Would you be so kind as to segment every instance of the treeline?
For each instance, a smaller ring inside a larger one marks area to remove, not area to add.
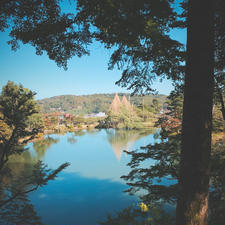
[[[81,115],[93,113],[104,112],[108,112],[109,109],[115,95],[114,93],[112,94],[101,94],[85,95],[79,96],[71,95],[67,95],[57,96],[40,100],[38,100],[38,104],[39,104],[42,112],[45,113],[60,112]],[[130,101],[130,103],[137,107],[143,105],[150,106],[155,98],[158,102],[160,107],[162,108],[164,102],[166,102],[166,95],[158,95],[136,96],[131,96],[126,93],[119,93],[119,97],[126,96]]]
[[[42,114],[43,121],[43,125],[44,129],[43,130],[45,134],[48,133],[59,133],[74,132],[78,130],[87,129],[91,129],[95,128],[98,124],[104,117],[91,118],[85,118],[81,116],[78,116],[70,114],[64,114],[57,112],[52,112],[54,113],[50,113]]]
[[[154,124],[156,120],[160,114],[161,109],[162,109],[162,105],[160,105],[157,99],[152,99],[152,104],[148,104],[148,105],[144,103],[144,98],[137,106],[133,104],[130,103],[124,95],[122,99],[116,94],[110,106],[110,108],[107,113],[108,116],[104,119],[100,121],[99,122],[98,128],[114,128],[119,129],[123,128],[128,129],[139,129],[150,128],[154,127]]]

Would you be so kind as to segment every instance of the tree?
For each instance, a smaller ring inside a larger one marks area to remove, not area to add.
[[[147,93],[153,91],[151,85],[157,76],[171,78],[178,83],[183,78],[184,67],[181,62],[183,62],[185,54],[183,45],[169,37],[169,31],[176,21],[177,15],[172,8],[173,0],[153,1],[144,0],[140,1],[133,0],[129,1],[123,0],[118,1],[114,0],[106,1],[93,0],[95,1],[83,0],[77,1],[77,9],[78,11],[77,20],[81,23],[95,26],[92,36],[104,44],[106,48],[113,48],[115,50],[111,57],[109,64],[109,69],[113,69],[117,65],[119,69],[123,69],[122,78],[116,83],[124,87],[126,87],[136,93]]]
[[[38,113],[39,111],[38,106],[34,98],[35,93],[25,88],[21,85],[17,85],[10,81],[2,88],[2,92],[0,96],[0,173],[0,206],[1,210],[0,217],[0,221],[8,221],[13,223],[17,220],[22,220],[24,222],[35,220],[32,224],[36,223],[41,224],[38,220],[38,218],[33,210],[32,205],[25,206],[23,200],[21,204],[21,199],[26,201],[27,194],[47,184],[49,180],[54,180],[57,174],[69,165],[68,163],[64,163],[54,170],[48,169],[46,165],[40,161],[36,161],[34,165],[31,163],[25,163],[24,167],[29,166],[25,170],[20,171],[18,167],[16,168],[16,172],[11,169],[8,162],[14,155],[23,153],[27,149],[23,148],[25,144],[33,139],[43,127],[43,122],[40,118]],[[5,184],[4,179],[10,176],[11,182]],[[21,213],[17,214],[12,210],[15,206]],[[26,213],[30,214],[30,218],[27,217]],[[12,215],[11,220],[9,215]]]
[[[0,168],[1,170],[6,162],[7,162],[10,155],[15,154],[21,153],[17,148],[18,145],[22,145],[33,139],[42,129],[42,124],[40,123],[33,127],[30,126],[28,121],[35,115],[38,114],[38,106],[34,99],[35,93],[25,88],[21,85],[17,85],[10,81],[2,88],[2,92],[0,96],[0,112],[1,116],[0,120],[3,125],[5,130],[0,130]]]
[[[185,74],[184,95],[183,117],[182,128],[182,145],[179,182],[179,196],[177,206],[177,225],[199,224],[204,225],[208,224],[208,205],[209,183],[210,165],[211,143],[212,121],[212,113],[214,81],[213,75],[214,65],[214,60],[213,55],[214,45],[213,22],[214,18],[213,9],[213,2],[197,1],[189,0],[188,4],[187,45],[186,76]],[[199,11],[203,5],[204,3],[204,9],[199,17]]]
[[[179,185],[180,189],[177,207],[177,225],[196,224],[206,224],[208,212],[209,166],[211,147],[212,100],[214,85],[214,58],[213,54],[214,46],[214,26],[218,32],[215,38],[217,40],[224,35],[224,28],[220,31],[221,25],[218,21],[224,21],[224,12],[218,11],[214,15],[214,6],[211,0],[205,6],[205,1],[196,1],[192,0],[183,2],[184,7],[188,6],[187,10],[188,18],[187,23],[182,20],[178,21],[177,16],[172,9],[171,1],[97,1],[80,0],[78,3],[79,11],[78,18],[94,25],[97,29],[94,34],[96,38],[105,44],[109,48],[113,46],[117,48],[113,54],[108,67],[112,68],[116,64],[120,69],[125,67],[121,78],[118,83],[131,89],[139,93],[139,89],[147,91],[151,90],[149,86],[154,78],[158,76],[171,78],[177,83],[183,80],[183,68],[181,63],[185,54],[181,46],[178,42],[171,40],[167,34],[170,28],[179,25],[188,28],[187,54],[186,65],[184,90],[184,100],[182,134],[182,145],[180,177]],[[221,41],[216,43],[222,43],[218,49],[224,51],[224,45]],[[218,0],[215,4],[221,5],[223,1]],[[214,17],[218,18],[214,24]],[[204,4],[204,10],[201,9]],[[222,64],[222,70],[225,64]]]
[[[162,203],[175,205],[178,197],[179,166],[181,157],[181,130],[183,97],[181,93],[172,92],[168,98],[168,111],[160,117],[156,125],[160,127],[160,132],[155,135],[157,142],[154,144],[150,144],[141,148],[141,149],[126,153],[132,156],[130,163],[128,165],[132,168],[128,175],[123,176],[130,188],[126,191],[130,194],[141,193],[141,200],[147,205],[151,203],[155,204]],[[217,140],[214,137],[212,145],[210,176],[209,208],[209,224],[221,225],[225,223],[224,210],[225,205],[224,202],[225,187],[224,182],[224,168],[225,170],[224,157],[225,152],[224,143],[224,138]],[[150,160],[155,162],[150,165],[148,163]],[[175,223],[167,223],[169,225],[171,225]]]
[[[141,200],[147,204],[153,203],[156,204],[161,203],[172,204],[172,205],[176,204],[178,193],[178,187],[177,182],[179,178],[179,173],[178,171],[180,159],[181,143],[181,123],[182,111],[180,107],[182,104],[183,99],[181,93],[177,94],[173,92],[168,99],[168,112],[161,116],[156,123],[156,126],[160,128],[160,131],[155,134],[155,138],[158,139],[156,143],[141,147],[141,149],[126,153],[132,156],[131,160],[128,165],[132,168],[128,175],[122,176],[130,187],[126,192],[133,194],[141,190],[141,194]],[[149,160],[154,161],[151,165],[148,164]]]

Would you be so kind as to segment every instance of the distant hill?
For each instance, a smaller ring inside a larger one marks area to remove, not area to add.
[[[114,98],[115,94],[93,94],[91,95],[83,95],[79,96],[71,95],[64,95],[47,98],[38,101],[39,104],[43,113],[58,112],[68,113],[73,114],[78,114],[82,115],[86,114],[102,112],[107,112],[109,109],[112,102]],[[148,95],[143,97],[141,96],[134,96],[130,97],[130,95],[125,93],[118,93],[119,97],[125,96],[129,100],[131,104],[133,104],[137,106],[143,103],[148,106],[152,104],[152,99],[157,99],[161,107],[166,100],[167,96],[163,95]]]

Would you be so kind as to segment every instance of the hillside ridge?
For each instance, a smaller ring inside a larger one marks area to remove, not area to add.
[[[108,112],[116,93],[102,93],[100,94],[78,95],[64,95],[54,96],[49,98],[45,98],[37,101],[39,104],[43,113],[59,112],[83,115],[86,114],[102,112]],[[126,99],[129,98],[131,104],[138,106],[142,104],[144,97],[144,103],[147,105],[151,105],[153,99],[157,99],[161,107],[167,100],[167,95],[157,95],[135,96],[131,96],[127,93],[118,93],[118,95],[121,99],[124,95]]]

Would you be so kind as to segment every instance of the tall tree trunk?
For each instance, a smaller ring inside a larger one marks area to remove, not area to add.
[[[182,147],[180,171],[179,190],[179,195],[176,213],[176,225],[207,225],[208,215],[208,198],[209,180],[211,141],[212,119],[212,102],[214,81],[213,78],[213,68],[214,64],[213,49],[213,0],[189,0],[187,37],[187,56],[185,80],[183,115],[182,130]]]

